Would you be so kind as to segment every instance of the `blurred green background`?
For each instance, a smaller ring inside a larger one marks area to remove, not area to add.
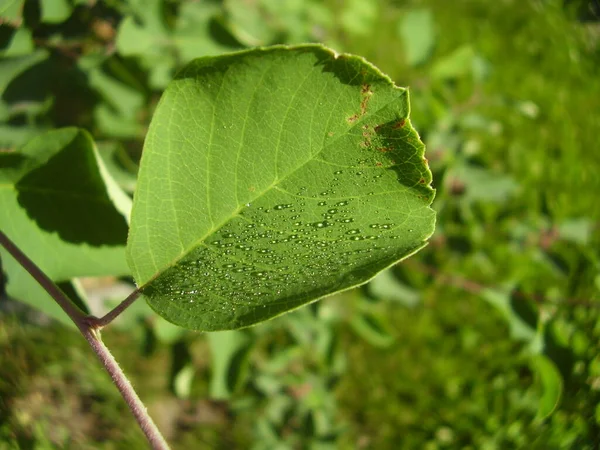
[[[48,129],[74,124],[92,132],[108,168],[126,191],[132,193],[144,135],[160,94],[179,67],[195,57],[278,43],[323,42],[339,51],[362,55],[402,86],[410,87],[413,123],[427,146],[427,156],[434,175],[438,226],[429,246],[360,289],[338,295],[247,330],[203,335],[178,329],[151,314],[144,304],[137,304],[102,334],[175,449],[205,448],[298,449],[600,449],[600,144],[600,4],[596,1],[522,0],[413,0],[225,0],[221,1],[123,0],[5,0],[0,3],[0,151],[9,151]],[[77,332],[2,297],[0,304],[0,449],[115,449],[146,448],[145,440],[111,382]],[[126,296],[130,280],[80,280],[93,311],[101,311]]]

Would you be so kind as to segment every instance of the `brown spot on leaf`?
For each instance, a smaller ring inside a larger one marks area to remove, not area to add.
[[[358,115],[356,114],[353,115],[347,118],[347,120],[349,123],[353,123],[357,121],[358,119]]]
[[[360,105],[361,112],[360,114],[361,116],[365,115],[367,110],[368,104],[370,98],[373,93],[370,88],[370,84],[363,84],[361,88],[361,94],[363,98]]]
[[[404,127],[405,123],[406,123],[405,119],[402,119],[400,120],[394,124],[392,128],[394,129],[398,129]]]

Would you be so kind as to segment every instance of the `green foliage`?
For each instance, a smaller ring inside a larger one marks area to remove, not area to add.
[[[124,192],[133,193],[142,143],[159,96],[178,71],[196,57],[217,55],[255,45],[320,42],[337,50],[365,56],[400,86],[410,86],[412,123],[425,143],[436,191],[437,228],[430,245],[400,265],[387,270],[362,287],[246,330],[205,336],[180,329],[157,317],[145,303],[137,302],[106,335],[151,409],[172,418],[161,424],[176,448],[216,447],[261,448],[597,448],[600,431],[600,328],[597,309],[600,289],[598,178],[597,135],[600,105],[598,24],[588,2],[532,1],[487,2],[483,0],[357,1],[105,1],[95,3],[6,1],[1,7],[3,45],[0,62],[0,145],[3,151],[23,152],[25,142],[51,128],[81,126],[92,133],[104,166]],[[108,378],[78,376],[90,363],[51,350],[77,345],[54,327],[17,329],[4,311],[15,306],[2,300],[0,381],[1,410],[0,441],[7,446],[67,447],[64,435],[72,435],[72,448],[139,448],[139,435],[124,437],[126,413],[110,398]],[[83,436],[72,432],[78,423],[63,416],[60,399],[74,399],[87,406],[94,397],[106,400],[89,421],[108,434]],[[85,273],[83,264],[60,285],[95,312],[123,297],[87,285],[87,299],[70,277]],[[62,264],[78,262],[81,254],[54,252],[21,238],[20,246],[56,278],[45,262],[58,255]],[[15,361],[39,361],[54,369],[41,375],[52,381],[50,394],[33,373],[15,370]],[[10,291],[18,279],[3,252],[3,272],[9,275],[7,289],[23,301],[35,294]],[[53,407],[43,413],[35,410],[37,392]],[[56,347],[43,344],[54,333]],[[14,189],[6,196],[16,205]],[[89,246],[94,253],[109,248]]]
[[[423,148],[409,123],[407,90],[397,88],[378,70],[360,58],[334,54],[320,45],[287,48],[277,47],[196,60],[182,70],[166,90],[154,114],[145,145],[133,211],[127,251],[133,275],[152,308],[173,323],[192,329],[207,330],[231,329],[251,325],[337,291],[364,283],[378,272],[421,248],[433,229],[431,177],[423,158]]]

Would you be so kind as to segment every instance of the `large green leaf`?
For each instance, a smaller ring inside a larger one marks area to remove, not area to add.
[[[19,151],[0,154],[0,227],[52,280],[63,281],[80,276],[123,275],[128,273],[124,251],[127,232],[127,217],[131,203],[104,168],[88,133],[73,127],[53,131],[33,139]],[[7,275],[7,294],[30,304],[56,318],[63,319],[64,314],[21,266],[1,249],[3,268]]]
[[[366,282],[378,272],[422,248],[434,229],[434,213],[429,207],[434,194],[430,187],[431,175],[423,156],[424,148],[409,121],[408,91],[394,86],[390,79],[360,57],[337,54],[317,44],[294,47],[271,47],[194,60],[170,84],[156,110],[146,140],[134,202],[128,246],[128,260],[136,280],[152,308],[171,322],[191,329],[216,330],[247,326],[290,310],[324,296]]]

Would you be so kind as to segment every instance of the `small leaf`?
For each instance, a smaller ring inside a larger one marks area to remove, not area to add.
[[[104,164],[109,172],[123,190],[129,193],[133,193],[137,180],[137,172],[139,168],[122,146],[116,142],[106,142],[104,143],[98,143],[99,152]]]
[[[536,416],[536,420],[541,421],[551,415],[558,405],[562,396],[563,386],[563,380],[560,372],[552,361],[544,355],[540,354],[532,356],[532,367],[539,377],[542,389],[542,395]]]
[[[464,190],[461,197],[462,201],[469,203],[483,201],[494,203],[501,203],[506,201],[518,190],[519,185],[512,176],[507,174],[495,173],[490,170],[465,163],[466,164],[459,164],[447,171],[446,180],[450,185],[458,183]]]
[[[50,23],[54,24],[63,22],[72,15],[73,8],[69,1],[70,0],[40,0],[41,14],[41,21],[45,23]]]
[[[463,45],[450,54],[439,60],[433,65],[431,72],[432,78],[442,80],[459,78],[460,77],[473,73],[476,59],[476,53],[472,46],[468,45]]]
[[[248,46],[252,46],[265,45],[273,42],[277,36],[277,31],[273,26],[273,19],[264,14],[263,8],[257,7],[249,7],[248,2],[244,0],[229,0],[224,3],[224,8],[227,15],[227,23],[228,27],[238,40],[242,43]]]
[[[191,364],[186,364],[175,376],[173,384],[173,388],[175,395],[179,398],[189,398],[191,391],[192,383],[194,378],[195,372],[195,367]]]
[[[216,2],[187,2],[182,4],[171,39],[181,61],[185,63],[198,56],[217,55],[242,47],[228,32],[217,19],[222,13],[222,7]]]
[[[378,11],[378,2],[368,2],[360,0],[349,0],[343,4],[344,7],[340,15],[340,21],[344,30],[351,35],[360,36],[368,36],[372,31],[377,19]]]
[[[511,335],[513,339],[532,342],[536,339],[537,333],[537,322],[538,318],[534,311],[531,310],[530,305],[524,304],[527,300],[521,299],[522,305],[518,304],[519,300],[512,298],[510,290],[483,289],[480,294],[488,303],[497,308],[504,317],[510,328]]]
[[[176,326],[169,322],[161,318],[157,318],[159,319],[154,322],[153,327],[156,337],[161,343],[169,345],[174,343],[180,340],[188,332],[182,328]]]
[[[323,297],[364,283],[380,271],[421,249],[433,230],[431,174],[423,157],[423,146],[408,119],[408,91],[393,85],[389,78],[359,56],[339,55],[317,44],[294,47],[279,46],[199,59],[187,66],[168,87],[154,115],[145,144],[135,198],[127,256],[135,278],[152,308],[171,322],[190,329],[211,330],[230,329],[252,325]]]
[[[0,3],[0,21],[17,26],[21,25],[23,18],[22,16],[25,0],[5,0]]]
[[[591,220],[582,216],[581,218],[575,218],[566,220],[559,225],[558,230],[561,238],[583,246],[588,245],[592,236],[594,226]]]
[[[351,320],[351,325],[354,331],[373,346],[385,348],[393,344],[395,339],[390,333],[386,323],[376,316],[366,312],[364,313],[358,314]]]
[[[407,307],[414,307],[420,302],[420,297],[418,292],[400,281],[394,274],[391,268],[380,273],[368,283],[367,287],[367,291],[370,296],[387,300],[393,300]]]
[[[33,53],[35,47],[31,31],[26,28],[22,27],[16,29],[7,47],[0,51],[0,55],[4,57],[9,57],[24,56]]]
[[[155,54],[160,53],[163,49],[161,45],[161,37],[164,41],[165,37],[164,31],[161,26],[156,30],[138,24],[133,17],[127,16],[121,22],[118,29],[115,43],[117,51],[124,56],[151,54]]]
[[[3,94],[10,82],[16,77],[26,70],[47,58],[49,53],[44,50],[37,50],[36,52],[21,56],[8,57],[0,59],[0,94]]]
[[[208,338],[212,356],[212,373],[210,385],[210,396],[215,399],[227,399],[239,384],[244,376],[247,360],[248,352],[252,345],[252,341],[246,332],[238,331],[224,331],[226,332],[209,333]]]
[[[428,59],[435,45],[435,34],[432,14],[429,9],[424,8],[422,9],[415,9],[408,12],[404,15],[399,23],[398,32],[403,40],[406,55],[407,63],[413,66],[423,63]]]

